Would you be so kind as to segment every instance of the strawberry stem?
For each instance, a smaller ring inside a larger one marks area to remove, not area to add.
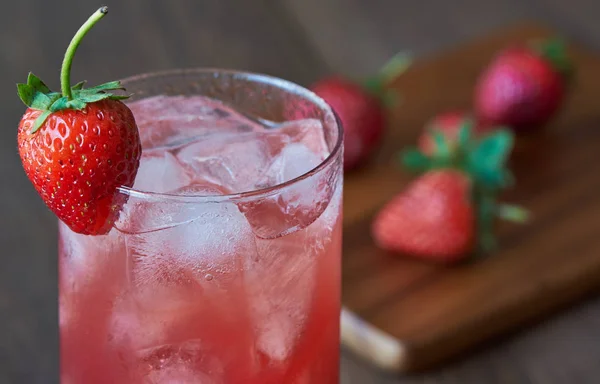
[[[478,245],[479,251],[485,254],[492,252],[496,245],[494,234],[494,216],[496,195],[495,191],[483,190],[475,185],[473,193],[473,199],[476,208],[478,235],[479,244]]]
[[[412,58],[408,52],[401,52],[392,57],[381,69],[377,74],[368,78],[362,82],[363,87],[371,94],[379,99],[386,107],[393,107],[397,102],[397,94],[393,91],[387,88],[387,84],[409,68],[412,62]]]
[[[71,68],[74,55],[82,40],[85,36],[93,27],[96,23],[106,15],[109,7],[103,6],[94,13],[79,29],[71,41],[66,51],[61,70],[61,87],[62,95],[69,100],[73,100],[73,95],[70,82]]]
[[[526,210],[518,206],[507,204],[498,204],[496,208],[496,212],[497,216],[505,220],[520,223],[526,222],[529,218],[529,212]]]
[[[380,69],[379,73],[380,81],[385,84],[391,81],[396,77],[403,73],[409,68],[412,63],[412,56],[407,52],[400,52],[395,55]]]

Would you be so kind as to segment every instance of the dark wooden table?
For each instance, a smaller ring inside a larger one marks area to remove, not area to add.
[[[408,49],[417,54],[426,54],[508,23],[524,19],[544,21],[588,46],[600,48],[600,4],[595,0],[511,0],[497,1],[479,0],[399,2],[395,0],[262,0],[246,1],[224,0],[129,0],[112,2],[110,18],[102,22],[82,46],[74,65],[73,78],[100,82],[141,72],[177,67],[208,66],[231,67],[267,73],[306,84],[329,72],[342,71],[352,75],[363,75],[372,71],[397,51]],[[3,3],[0,19],[0,79],[2,88],[0,110],[6,124],[0,132],[0,246],[2,250],[0,269],[0,383],[58,383],[57,366],[56,222],[52,214],[47,211],[22,172],[15,145],[16,126],[23,108],[16,96],[14,83],[23,80],[30,69],[58,89],[58,74],[63,51],[76,28],[100,4],[90,0],[21,0]],[[499,384],[596,384],[600,375],[600,299],[593,298],[543,323],[502,340],[497,340],[436,370],[409,377],[384,376],[347,353],[342,353],[342,384],[422,383]]]

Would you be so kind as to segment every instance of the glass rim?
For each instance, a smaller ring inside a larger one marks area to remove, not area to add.
[[[202,68],[195,68],[172,69],[168,70],[143,73],[127,77],[121,80],[124,87],[129,83],[137,81],[176,75],[213,74],[227,74],[237,78],[248,80],[253,82],[271,85],[302,97],[314,104],[327,115],[330,115],[334,119],[338,136],[333,148],[327,157],[315,167],[300,176],[272,186],[243,192],[220,195],[207,195],[201,194],[181,195],[138,190],[131,187],[119,186],[118,191],[129,196],[148,201],[163,202],[167,201],[183,203],[211,203],[232,201],[232,202],[252,200],[263,197],[268,197],[276,194],[288,187],[298,184],[304,180],[321,173],[337,159],[341,154],[344,136],[343,127],[339,117],[327,102],[316,94],[308,89],[291,81],[269,75],[253,72],[229,69],[223,69],[210,67]]]

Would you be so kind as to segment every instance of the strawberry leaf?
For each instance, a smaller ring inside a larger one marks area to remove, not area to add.
[[[383,93],[385,89],[385,85],[381,80],[379,77],[375,76],[367,79],[362,84],[364,89],[371,94],[377,97]]]
[[[450,149],[448,143],[444,134],[439,130],[436,129],[431,132],[435,145],[436,149],[436,154],[440,157],[445,158],[449,157],[450,153]]]
[[[52,111],[48,110],[45,111],[41,113],[35,121],[33,125],[32,129],[30,133],[33,134],[39,130],[46,120],[52,113]]]
[[[66,109],[71,109],[80,110],[86,107],[86,103],[79,99],[74,99],[70,100],[66,97],[61,97],[53,103],[50,107],[50,112],[55,112]]]
[[[83,94],[79,95],[76,99],[81,101],[85,103],[91,103],[106,99],[111,97],[111,95],[107,93],[93,93],[91,94]]]
[[[84,86],[86,83],[86,81],[84,80],[74,85],[72,88],[73,91],[82,90]]]
[[[538,54],[550,62],[555,70],[561,74],[564,78],[569,79],[572,77],[574,70],[573,66],[567,54],[565,41],[561,38],[555,38],[543,41],[536,41],[532,42],[533,48]]]
[[[502,169],[487,169],[482,167],[478,169],[472,169],[470,173],[477,183],[483,186],[488,189],[496,190],[505,188],[509,186],[512,181],[512,177],[510,173]]]
[[[17,88],[19,97],[24,104],[28,107],[30,107],[32,103],[34,97],[35,91],[31,85],[21,83],[17,84]]]
[[[53,112],[59,111],[68,108],[68,103],[69,101],[67,97],[61,97],[53,103],[50,107],[50,111]]]
[[[52,92],[50,90],[43,81],[31,72],[30,72],[28,76],[27,83],[29,85],[35,90],[38,92],[43,93],[48,93]]]
[[[466,120],[461,126],[457,135],[457,143],[459,148],[466,150],[469,146],[471,141],[472,133],[473,126],[474,124],[472,120]]]
[[[26,106],[35,109],[44,111],[48,109],[53,102],[58,98],[60,94],[50,92],[48,93],[41,92],[34,87],[33,85],[29,84],[17,84],[18,92],[20,98]]]
[[[467,152],[466,165],[467,171],[472,174],[475,179],[487,188],[497,189],[498,188],[507,187],[508,179],[505,166],[513,145],[513,135],[507,130],[499,130],[479,140],[472,151]]]
[[[124,88],[121,84],[120,81],[112,81],[114,82],[110,82],[106,83],[90,88],[85,89],[84,92],[92,93],[96,93],[101,91],[120,90],[124,90]]]
[[[480,141],[478,146],[475,150],[484,161],[492,166],[498,167],[505,164],[512,149],[514,139],[512,134],[507,130],[499,130],[485,137]]]
[[[45,110],[52,104],[52,100],[48,95],[41,92],[35,92],[35,93],[31,102],[30,107],[34,109],[41,110]]]
[[[427,156],[418,150],[416,149],[408,149],[401,154],[401,161],[404,166],[410,170],[416,172],[420,172],[429,170],[432,166],[432,160]]]
[[[111,95],[110,94],[109,99],[114,100],[119,100],[117,101],[129,99],[132,95],[133,94],[128,94],[126,95]]]

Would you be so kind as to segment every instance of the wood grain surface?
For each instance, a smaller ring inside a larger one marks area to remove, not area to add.
[[[495,53],[506,46],[554,36],[554,32],[528,25],[502,31],[439,56],[418,62],[390,85],[404,96],[404,103],[393,111],[390,126],[377,160],[357,174],[347,175],[345,185],[345,235],[343,273],[343,303],[347,310],[342,323],[344,342],[362,356],[385,369],[403,371],[427,368],[490,337],[547,314],[582,296],[598,292],[600,280],[600,173],[592,165],[600,148],[600,114],[595,96],[600,90],[600,57],[573,44],[569,53],[577,70],[566,106],[555,121],[544,130],[517,138],[511,163],[518,185],[505,197],[530,209],[532,220],[524,226],[506,225],[498,228],[500,248],[493,256],[468,265],[445,267],[388,254],[375,246],[369,232],[372,213],[405,185],[407,177],[397,164],[398,153],[405,146],[414,144],[428,118],[445,110],[470,108],[475,79]],[[383,333],[369,332],[364,323]]]
[[[328,72],[340,71],[354,75],[366,75],[399,50],[409,49],[419,55],[433,52],[521,19],[542,19],[585,44],[600,48],[600,4],[594,0],[504,0],[460,0],[453,2],[430,0],[409,3],[392,0],[265,0],[246,1],[224,0],[129,0],[108,2],[112,12],[90,35],[81,47],[74,64],[73,80],[87,79],[95,83],[146,71],[177,67],[213,66],[230,67],[269,73],[306,85]],[[21,0],[3,2],[0,18],[0,106],[5,125],[0,131],[0,245],[2,249],[0,263],[0,384],[57,384],[58,344],[56,275],[56,219],[45,208],[31,187],[20,166],[15,143],[16,125],[24,109],[16,96],[14,84],[23,80],[30,69],[56,88],[62,54],[75,29],[100,3],[90,0]],[[600,373],[600,299],[592,299],[512,337],[494,340],[472,353],[425,373],[402,377],[384,374],[346,352],[342,354],[342,383],[347,384],[452,384],[521,384],[596,384]],[[389,180],[375,173],[374,180],[400,186],[403,178]],[[404,284],[391,271],[386,284]],[[383,292],[365,293],[364,301]]]
[[[342,323],[344,342],[363,357],[388,370],[405,371],[428,368],[490,337],[537,319],[583,296],[598,292],[600,279],[600,176],[597,167],[591,166],[597,158],[600,145],[600,114],[595,96],[600,90],[600,57],[573,45],[570,54],[577,71],[567,105],[555,122],[542,131],[518,137],[511,163],[518,185],[505,197],[531,210],[532,220],[524,226],[506,225],[498,228],[500,248],[493,256],[468,265],[445,267],[388,254],[375,246],[369,232],[373,212],[400,190],[408,177],[396,164],[397,153],[406,145],[412,145],[430,117],[445,110],[470,107],[475,79],[495,52],[511,44],[549,37],[555,34],[538,27],[523,26],[506,30],[430,59],[415,63],[411,69],[393,82],[392,87],[404,95],[404,103],[393,111],[389,130],[377,160],[359,173],[346,176],[345,217],[346,226],[343,271],[343,303],[347,310]]]

